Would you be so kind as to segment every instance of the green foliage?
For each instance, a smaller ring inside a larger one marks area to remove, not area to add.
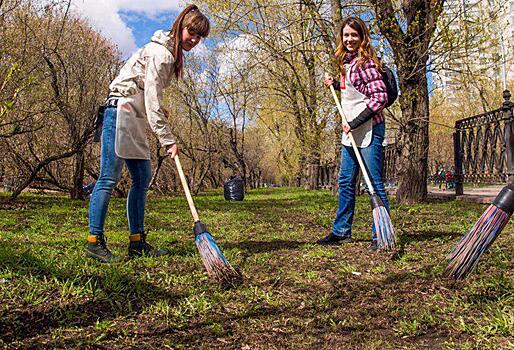
[[[0,100],[0,120],[2,120],[5,114],[12,109],[18,95],[21,89],[22,88],[16,88],[10,97],[6,100]],[[12,64],[0,86],[0,94],[4,90],[6,85],[12,80],[14,74],[20,70],[19,65],[17,64]]]

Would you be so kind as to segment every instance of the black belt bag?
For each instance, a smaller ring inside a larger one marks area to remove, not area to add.
[[[101,106],[98,107],[96,118],[95,127],[95,132],[93,140],[93,142],[99,142],[101,139],[102,128],[105,109],[109,107],[117,107],[118,99],[120,98],[116,97],[108,97],[106,101],[105,105]]]
[[[106,106],[99,106],[97,111],[95,125],[95,131],[94,135],[93,142],[99,142],[101,138],[101,134],[103,123],[104,113]]]
[[[108,97],[106,101],[105,107],[116,107],[118,102],[119,97]]]

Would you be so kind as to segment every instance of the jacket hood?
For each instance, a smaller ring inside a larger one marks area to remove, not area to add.
[[[173,52],[173,43],[169,34],[169,31],[157,30],[153,35],[151,39],[151,41],[162,45],[167,48],[170,52]]]

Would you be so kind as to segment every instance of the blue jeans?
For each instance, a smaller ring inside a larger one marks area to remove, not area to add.
[[[338,182],[339,188],[339,205],[333,227],[333,234],[338,236],[347,237],[351,237],[351,230],[353,219],[355,204],[355,197],[356,181],[359,169],[359,165],[352,147],[343,146],[341,154],[341,164]],[[382,178],[383,147],[382,145],[385,134],[385,123],[381,123],[373,126],[372,140],[369,146],[364,148],[359,149],[365,164],[373,187],[376,193],[382,200],[389,213],[389,206]],[[373,240],[377,239],[375,227],[372,223]]]
[[[101,150],[101,159],[100,176],[97,181],[93,190],[90,201],[89,220],[89,230],[91,235],[103,234],[108,205],[113,190],[121,176],[123,165],[126,162],[132,181],[131,188],[127,200],[127,212],[130,234],[141,233],[144,231],[144,213],[148,188],[151,178],[151,164],[150,160],[131,159],[123,159],[118,157],[115,152],[116,114],[116,107],[108,107],[105,109],[102,129]]]

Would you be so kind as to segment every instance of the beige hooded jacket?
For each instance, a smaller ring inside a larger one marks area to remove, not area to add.
[[[163,97],[163,90],[170,85],[174,76],[173,68],[172,41],[168,33],[160,30],[153,35],[151,42],[140,49],[127,61],[109,87],[111,96],[119,97],[117,108],[117,117],[115,147],[115,152],[120,158],[129,159],[150,159],[150,150],[145,131],[148,124],[160,142],[161,146],[167,146],[175,143],[167,118],[162,107]]]

